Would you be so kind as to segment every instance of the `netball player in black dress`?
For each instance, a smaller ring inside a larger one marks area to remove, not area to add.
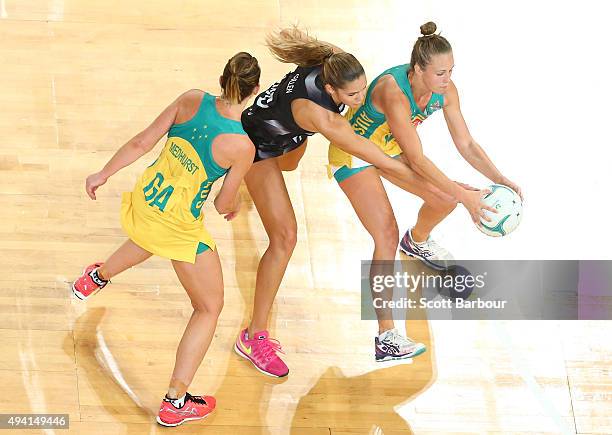
[[[282,377],[288,374],[288,366],[276,355],[280,348],[278,341],[269,338],[267,327],[270,310],[296,243],[297,225],[294,212],[282,174],[295,169],[304,153],[308,137],[318,132],[342,149],[386,172],[402,179],[410,178],[411,172],[405,164],[386,155],[374,143],[354,133],[349,123],[341,114],[345,106],[356,108],[360,106],[365,96],[367,85],[364,69],[354,56],[330,44],[318,40],[295,28],[290,28],[268,37],[267,44],[272,53],[282,62],[295,64],[299,66],[256,98],[254,104],[244,111],[242,117],[243,127],[256,147],[255,162],[245,177],[247,187],[261,218],[269,239],[269,245],[260,261],[257,274],[253,313],[250,325],[242,331],[235,344],[236,353],[248,359],[262,372],[271,376]]]

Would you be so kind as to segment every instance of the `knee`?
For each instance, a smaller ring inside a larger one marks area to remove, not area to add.
[[[445,212],[449,213],[453,211],[456,207],[458,203],[457,199],[436,188],[432,186],[430,189],[432,194],[430,198],[426,202],[433,208],[441,212]]]
[[[385,252],[393,253],[393,256],[397,248],[399,240],[399,231],[396,220],[392,218],[386,220],[384,225],[377,229],[377,232],[373,236],[375,244],[377,250],[382,250]]]
[[[274,248],[278,249],[290,255],[293,251],[297,243],[297,224],[293,223],[294,224],[284,225],[279,228],[275,229],[274,233],[270,235],[270,246]]]
[[[430,204],[433,208],[441,212],[449,213],[453,211],[457,207],[458,201],[453,198],[444,198],[438,197]]]
[[[224,306],[224,301],[223,294],[219,297],[210,297],[200,301],[192,301],[192,306],[195,312],[203,313],[214,316],[216,318],[218,318]]]

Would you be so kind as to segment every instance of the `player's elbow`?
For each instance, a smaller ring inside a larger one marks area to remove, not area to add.
[[[147,141],[145,137],[143,135],[139,134],[138,134],[130,141],[131,145],[135,148],[143,153],[143,154],[148,152],[152,150],[155,145],[155,143],[151,143],[151,140]]]
[[[222,197],[221,196],[217,196],[214,201],[214,206],[217,212],[222,215],[229,213],[232,211],[232,205],[230,201],[226,200]]]

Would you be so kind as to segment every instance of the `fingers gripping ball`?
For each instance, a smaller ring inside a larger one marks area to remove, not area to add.
[[[490,192],[482,199],[483,203],[495,209],[499,212],[495,213],[485,210],[485,213],[492,221],[486,221],[481,218],[480,223],[477,227],[480,231],[489,236],[496,237],[504,236],[509,234],[517,228],[522,218],[522,201],[519,195],[513,190],[506,186],[498,184],[494,184],[489,187]]]

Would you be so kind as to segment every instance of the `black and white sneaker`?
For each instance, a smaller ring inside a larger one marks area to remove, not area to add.
[[[406,359],[407,358],[411,358],[421,354],[426,351],[426,347],[424,344],[415,342],[409,338],[402,336],[395,328],[384,332],[375,338],[375,358],[377,362]]]
[[[430,237],[426,241],[418,243],[413,240],[411,233],[411,229],[409,229],[400,241],[400,250],[408,255],[419,259],[429,266],[436,269],[441,270],[447,269],[455,265],[454,257],[444,248],[437,244],[437,242]]]

